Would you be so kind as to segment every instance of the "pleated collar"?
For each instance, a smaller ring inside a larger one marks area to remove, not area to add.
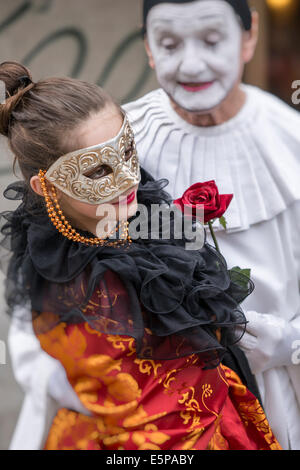
[[[239,231],[248,229],[251,225],[271,219],[283,211],[295,201],[300,199],[300,186],[299,182],[300,168],[300,116],[297,112],[272,95],[252,86],[242,85],[246,95],[245,104],[236,116],[223,124],[211,127],[197,127],[186,122],[174,111],[166,94],[162,89],[155,90],[135,102],[124,105],[135,132],[137,147],[141,163],[155,178],[167,177],[170,182],[168,189],[174,198],[180,197],[186,188],[197,182],[214,179],[218,185],[221,194],[234,193],[234,198],[226,214],[228,231]],[[218,229],[223,230],[219,225]]]

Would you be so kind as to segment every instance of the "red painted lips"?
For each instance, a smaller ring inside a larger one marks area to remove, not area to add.
[[[179,83],[186,91],[191,92],[195,92],[204,90],[209,88],[214,82],[215,81],[209,81],[211,82],[193,83],[183,83],[179,82]]]

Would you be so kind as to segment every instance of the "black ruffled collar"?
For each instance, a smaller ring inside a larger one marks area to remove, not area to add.
[[[149,359],[171,359],[195,353],[200,355],[204,367],[214,367],[221,361],[227,346],[238,341],[242,335],[236,333],[236,326],[245,327],[246,320],[238,304],[254,289],[251,283],[248,288],[242,287],[243,283],[232,282],[225,260],[207,243],[199,251],[188,251],[183,248],[182,243],[176,240],[147,241],[139,240],[124,248],[86,246],[63,237],[52,225],[43,207],[29,206],[25,183],[19,182],[9,186],[4,194],[11,199],[24,199],[18,209],[0,214],[5,223],[1,230],[4,237],[0,245],[12,254],[6,269],[6,297],[10,314],[17,305],[23,306],[29,301],[36,317],[46,311],[55,313],[59,321],[73,323],[87,321],[97,330],[105,333],[128,335],[135,338],[138,357]],[[145,204],[170,201],[170,197],[163,189],[167,182],[163,180],[156,181],[142,169],[142,178],[137,199]],[[100,284],[105,289],[109,308],[96,307],[89,315],[86,307]],[[115,306],[111,294],[111,285],[121,283],[124,297],[122,306]],[[90,236],[88,232],[80,231],[83,235]]]

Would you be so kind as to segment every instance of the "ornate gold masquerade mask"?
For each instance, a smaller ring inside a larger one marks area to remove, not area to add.
[[[52,184],[71,197],[85,203],[92,204],[108,203],[139,183],[141,178],[138,158],[132,129],[125,114],[124,115],[124,121],[121,129],[118,135],[112,139],[104,143],[72,152],[62,156],[56,161],[51,166],[45,174],[45,176]],[[88,176],[97,170],[104,175],[94,179]]]

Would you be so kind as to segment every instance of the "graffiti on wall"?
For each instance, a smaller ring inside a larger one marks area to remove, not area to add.
[[[87,36],[84,31],[77,26],[65,26],[52,31],[39,39],[31,50],[27,51],[20,61],[30,68],[31,62],[39,56],[46,53],[48,48],[63,40],[72,41],[75,50],[70,69],[67,73],[68,76],[78,79],[87,66],[88,48],[89,48]],[[140,30],[137,29],[132,31],[120,40],[120,41],[111,52],[106,62],[99,71],[98,77],[96,78],[95,83],[102,87],[106,87],[109,83],[111,77],[118,67],[120,62],[128,51],[142,41],[142,35]],[[54,0],[23,0],[5,17],[0,18],[0,41],[2,35],[8,33],[11,28],[19,24],[21,29],[21,21],[28,15],[46,15],[52,8]],[[124,96],[119,98],[122,103],[128,102],[137,98],[151,74],[145,54],[145,58],[139,62],[135,79],[126,92]],[[1,175],[10,171],[4,168],[0,170]]]
[[[85,67],[88,49],[88,42],[85,33],[77,27],[64,27],[54,31],[39,40],[32,50],[28,51],[24,58],[20,61],[26,66],[30,66],[31,61],[44,52],[50,45],[62,39],[68,39],[73,41],[77,51],[69,74],[72,78],[78,78]],[[0,37],[12,26],[21,20],[25,15],[32,14],[38,15],[45,14],[49,11],[53,3],[53,0],[24,0],[18,7],[5,18],[0,21]],[[138,42],[142,40],[141,30],[137,30],[132,32],[121,40],[117,47],[112,51],[110,56],[100,73],[96,83],[101,86],[105,86],[114,70],[126,52]],[[127,94],[122,97],[122,102],[130,101],[136,98],[151,73],[145,56],[144,63],[141,64],[141,69],[137,74],[137,79]]]

